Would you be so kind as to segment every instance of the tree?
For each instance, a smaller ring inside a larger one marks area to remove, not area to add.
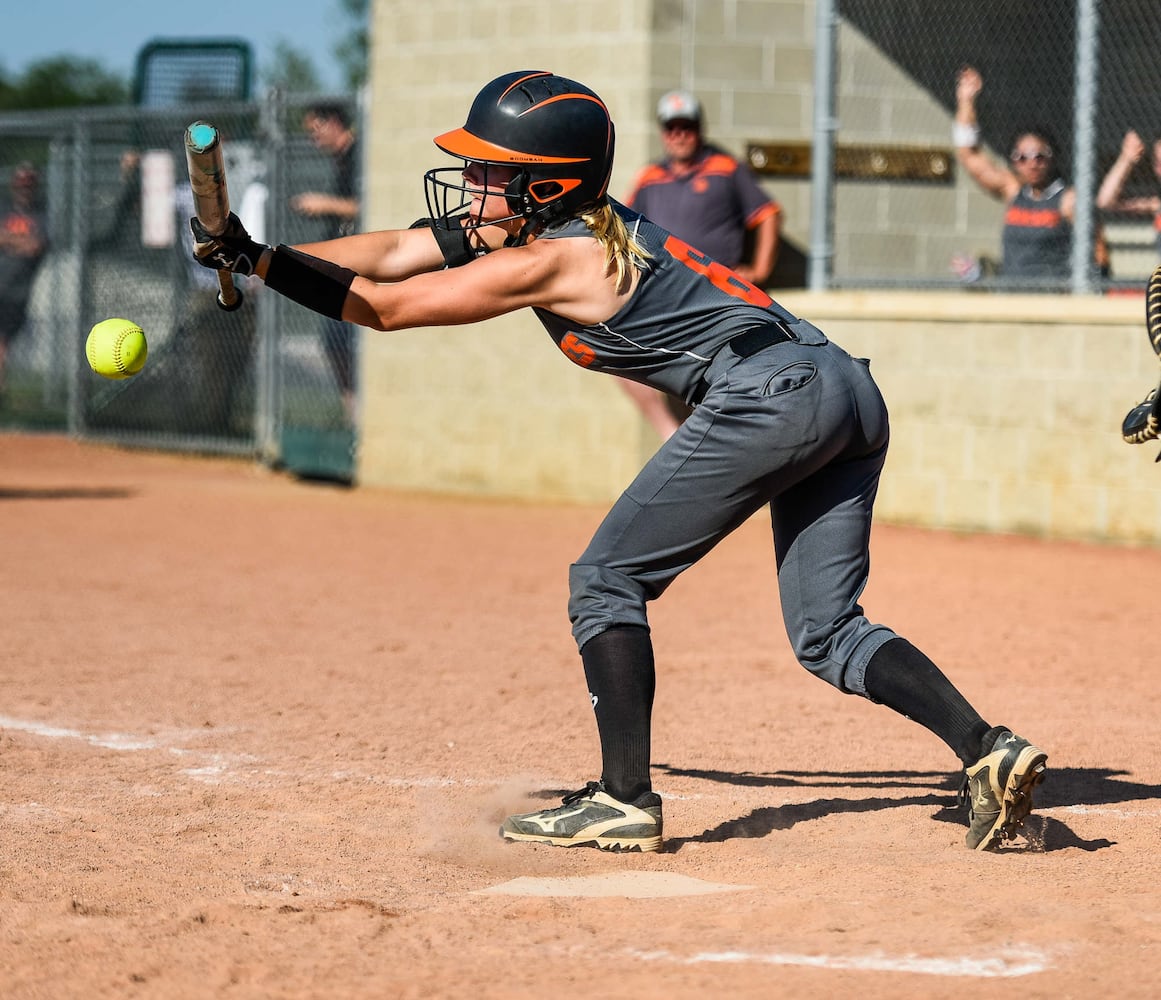
[[[351,23],[350,30],[334,50],[336,56],[343,70],[346,84],[351,91],[358,91],[366,81],[368,73],[369,39],[369,0],[338,0],[344,15]]]
[[[284,41],[279,41],[275,46],[272,60],[263,70],[261,74],[265,87],[279,89],[282,93],[315,92],[321,89],[318,74],[310,57],[295,49]]]
[[[12,81],[0,70],[0,110],[33,110],[65,107],[118,105],[128,103],[129,87],[127,80],[106,70],[95,60],[63,56],[56,56],[30,64],[22,75]]]

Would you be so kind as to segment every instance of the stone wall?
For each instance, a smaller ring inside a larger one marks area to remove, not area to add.
[[[1118,433],[1123,414],[1156,382],[1157,365],[1145,341],[1141,298],[989,295],[977,293],[796,293],[775,293],[853,352],[868,355],[893,413],[893,447],[878,509],[883,520],[948,528],[1151,543],[1161,538],[1161,485],[1150,448],[1124,445]],[[462,123],[474,94],[490,78],[516,68],[544,68],[584,81],[606,99],[618,128],[618,159],[611,190],[623,193],[638,166],[659,153],[652,111],[660,94],[676,84],[693,88],[703,100],[714,139],[740,153],[749,139],[808,138],[814,4],[789,0],[625,0],[578,3],[471,2],[376,0],[372,19],[373,63],[367,117],[367,228],[400,227],[426,214],[421,181],[425,169],[450,163],[432,144],[432,136]],[[658,442],[613,380],[584,373],[567,362],[528,313],[465,328],[363,335],[363,391],[358,478],[362,484],[433,492],[604,503],[617,496]],[[784,180],[775,193],[785,203],[788,238],[804,241],[808,229],[806,185]],[[869,232],[848,242],[849,252],[887,252]],[[969,203],[960,199],[949,217],[934,216],[933,226],[954,230]],[[883,219],[865,193],[849,218]],[[891,244],[890,253],[932,254],[932,242],[914,238],[909,252]],[[862,76],[890,70],[864,51]],[[944,129],[936,111],[927,104],[934,132]]]

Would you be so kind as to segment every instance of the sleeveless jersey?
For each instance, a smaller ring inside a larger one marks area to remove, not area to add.
[[[613,373],[673,394],[692,403],[713,359],[730,339],[748,330],[771,323],[800,324],[799,319],[776,303],[763,291],[632,210],[610,199],[611,204],[649,256],[634,294],[614,316],[602,324],[582,325],[537,306],[534,311],[552,338],[571,361],[585,368]],[[538,239],[595,237],[581,219],[573,219],[558,228],[539,234]],[[827,339],[808,323],[790,331],[800,342],[824,344]]]
[[[1002,237],[1002,277],[1024,277],[1065,279],[1069,272],[1073,228],[1061,211],[1061,203],[1065,189],[1064,181],[1058,179],[1045,189],[1040,199],[1034,199],[1025,186],[1010,203],[1005,213]]]

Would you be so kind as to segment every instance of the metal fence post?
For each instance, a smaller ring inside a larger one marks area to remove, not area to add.
[[[814,291],[826,290],[831,273],[834,255],[833,236],[833,185],[834,142],[838,124],[835,115],[837,29],[838,17],[836,9],[837,0],[817,0],[816,4],[813,82],[814,86],[813,147],[811,162],[811,227],[808,287]]]
[[[89,283],[87,276],[91,202],[88,196],[90,187],[88,167],[90,158],[89,130],[85,118],[78,117],[72,128],[72,170],[69,209],[71,224],[70,240],[75,258],[77,281],[75,307],[72,312],[73,343],[81,348],[72,353],[67,402],[67,426],[70,436],[77,436],[84,428],[82,390],[82,378],[87,370],[83,348],[86,332],[83,318],[88,315]]]
[[[1096,146],[1096,124],[1099,68],[1099,0],[1076,0],[1076,30],[1074,140],[1074,188],[1076,197],[1071,258],[1071,289],[1074,294],[1090,293],[1094,287],[1094,264],[1093,255],[1095,222],[1094,203],[1096,188],[1095,166]]]
[[[279,358],[279,312],[283,307],[278,295],[260,294],[253,305],[257,310],[255,437],[257,452],[266,464],[275,464],[280,456],[280,418],[281,408]],[[261,103],[259,110],[259,134],[266,138],[263,145],[264,181],[268,190],[266,219],[268,240],[283,229],[285,216],[282,208],[286,201],[286,187],[283,169],[285,141],[283,122],[285,103],[282,92],[272,88]]]

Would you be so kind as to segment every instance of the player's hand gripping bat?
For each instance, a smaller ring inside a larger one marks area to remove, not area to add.
[[[194,202],[195,217],[209,236],[215,237],[223,235],[230,227],[231,215],[220,133],[216,127],[204,121],[196,121],[186,129],[185,142],[187,165]],[[224,310],[233,311],[242,304],[242,294],[235,284],[231,273],[227,270],[218,270],[220,289],[217,299],[218,305]]]
[[[1138,444],[1161,437],[1161,384],[1148,394],[1143,401],[1132,409],[1125,417],[1122,428],[1123,440],[1131,444]],[[1157,265],[1149,280],[1146,297],[1146,327],[1150,343],[1155,353],[1161,358],[1161,265]],[[1161,462],[1161,453],[1156,460]]]

